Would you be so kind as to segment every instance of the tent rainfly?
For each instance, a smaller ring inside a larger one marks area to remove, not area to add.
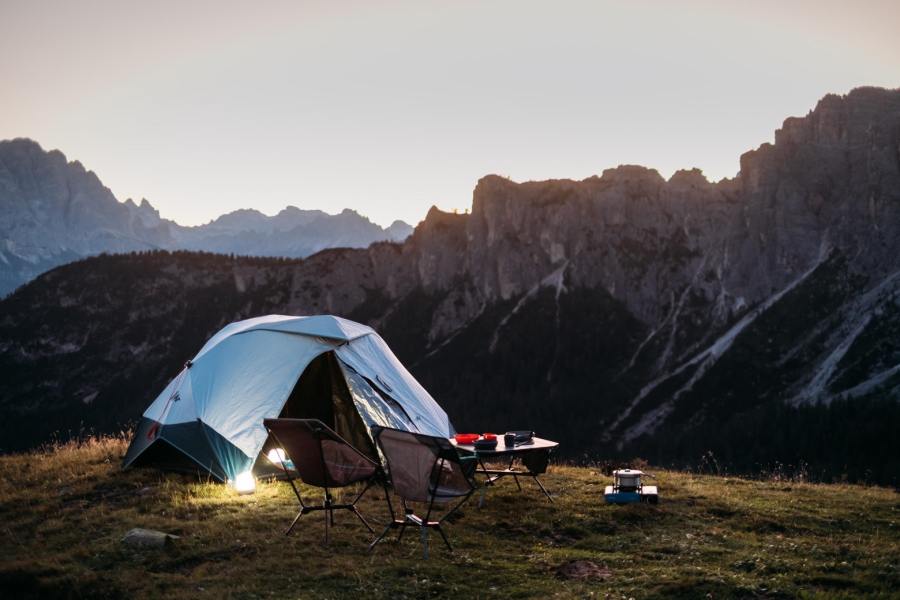
[[[275,468],[263,456],[272,444],[262,423],[265,417],[319,418],[360,449],[377,460],[377,452],[371,439],[370,426],[378,425],[446,437],[454,432],[446,413],[403,366],[380,336],[371,328],[345,319],[326,315],[306,317],[271,315],[231,323],[212,337],[144,412],[123,462],[123,468],[141,465],[204,471],[219,481],[232,482],[241,474],[252,471],[258,474]]]

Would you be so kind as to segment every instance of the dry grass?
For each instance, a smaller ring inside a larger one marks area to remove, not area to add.
[[[351,516],[339,514],[331,545],[323,546],[321,515],[305,516],[293,534],[286,538],[281,533],[294,514],[295,500],[286,484],[264,482],[252,496],[238,496],[227,487],[190,477],[147,470],[119,471],[127,440],[122,436],[66,445],[38,453],[0,456],[0,597],[203,597],[226,598],[285,597],[309,598],[492,597],[825,597],[894,596],[900,588],[898,516],[900,496],[884,488],[745,480],[671,472],[657,472],[662,497],[659,505],[606,506],[601,497],[607,478],[589,469],[556,465],[544,479],[557,501],[550,505],[529,483],[521,494],[510,480],[489,491],[482,510],[472,502],[448,529],[455,553],[433,543],[431,560],[423,561],[418,536],[408,534],[400,545],[391,540],[370,553],[365,550],[370,536]],[[183,536],[169,549],[136,551],[119,542],[132,526],[156,529]],[[386,521],[386,510],[376,493],[363,500],[361,508],[373,523]]]

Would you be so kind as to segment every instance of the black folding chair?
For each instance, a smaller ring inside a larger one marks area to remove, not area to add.
[[[413,525],[419,527],[424,551],[424,558],[428,559],[428,529],[435,529],[452,552],[452,546],[440,525],[465,503],[476,489],[474,478],[476,463],[473,457],[461,457],[448,439],[400,430],[373,426],[373,435],[386,460],[391,484],[394,490],[401,498],[404,514],[402,519],[397,517],[389,496],[386,501],[392,518],[380,536],[371,543],[370,550],[385,537],[391,529],[400,528],[398,541],[402,540],[406,526]],[[461,500],[437,521],[430,520],[436,504],[447,503],[457,499]],[[425,517],[418,517],[406,502],[420,502],[428,505]]]
[[[382,472],[380,465],[366,456],[318,419],[264,419],[264,425],[272,437],[285,453],[286,457],[283,466],[289,482],[302,508],[284,534],[289,535],[300,518],[309,512],[320,511],[325,512],[325,543],[328,543],[329,524],[334,527],[334,510],[351,510],[373,535],[373,530],[355,505],[373,484],[381,478]],[[294,472],[305,484],[324,488],[324,503],[320,505],[306,505],[294,481]],[[329,488],[339,488],[365,481],[366,485],[351,503],[335,503]]]

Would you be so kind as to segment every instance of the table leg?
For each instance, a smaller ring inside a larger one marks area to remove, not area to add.
[[[532,475],[532,476],[534,480],[551,503],[553,503],[553,500],[550,494],[543,485],[541,481],[539,479],[537,475]]]

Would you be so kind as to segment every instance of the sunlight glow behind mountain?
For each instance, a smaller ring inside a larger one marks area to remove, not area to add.
[[[771,136],[785,114],[804,115],[825,92],[845,93],[859,85],[900,86],[900,39],[895,32],[900,10],[895,2],[720,3],[507,2],[249,3],[25,2],[2,0],[0,4],[0,138],[29,137],[89,164],[120,199],[148,197],[164,216],[186,224],[199,224],[227,211],[252,207],[272,215],[288,204],[334,212],[350,206],[385,226],[396,218],[416,223],[433,203],[445,208],[468,206],[476,179],[491,172],[517,179],[584,178],[623,162],[648,165],[667,177],[678,168],[700,167],[712,180],[735,175],[738,155]]]

